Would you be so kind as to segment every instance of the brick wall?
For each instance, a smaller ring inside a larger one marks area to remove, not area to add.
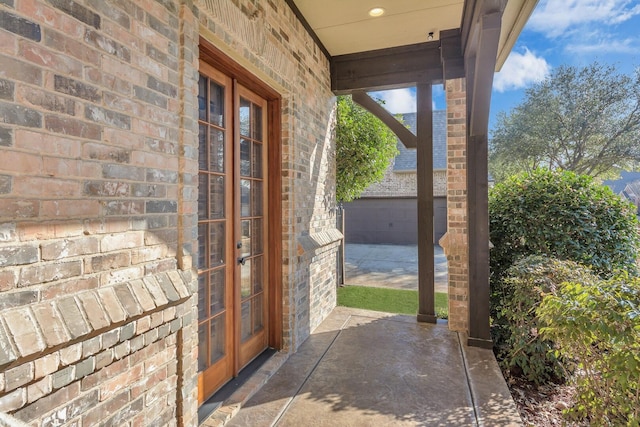
[[[223,2],[196,1],[200,11],[201,35],[258,78],[282,95],[282,131],[283,275],[283,336],[285,348],[295,350],[335,305],[337,241],[342,237],[335,227],[335,168],[333,126],[335,119],[335,98],[330,89],[329,62],[283,0],[265,1],[238,0]],[[321,270],[326,274],[313,274]]]
[[[393,163],[390,164],[382,181],[371,185],[364,191],[361,197],[417,197],[417,174],[415,171],[411,172],[398,172],[393,170]],[[433,175],[433,193],[434,197],[445,197],[447,194],[447,170],[434,170]]]
[[[194,425],[196,404],[196,341],[190,240],[195,186],[192,177],[196,139],[193,121],[197,51],[197,25],[190,6],[178,1],[11,0],[0,3],[0,335],[0,409],[34,425],[121,425],[130,421],[135,425]]]
[[[282,95],[283,306],[284,346],[295,350],[335,305],[337,241],[342,237],[335,229],[334,98],[330,90],[329,63],[283,0],[218,2],[181,0],[10,0],[0,2],[0,287],[0,409],[34,425],[195,425],[197,404],[197,322],[193,257],[197,247],[197,77],[199,36],[203,36]]]
[[[461,331],[468,331],[468,284],[469,280],[468,271],[468,241],[466,169],[466,92],[464,78],[446,81],[447,113],[447,207],[448,217],[447,232],[440,242],[444,249],[448,261],[449,329]]]

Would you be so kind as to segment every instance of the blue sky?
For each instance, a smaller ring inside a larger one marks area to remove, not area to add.
[[[596,60],[602,63],[615,64],[620,72],[632,74],[634,69],[640,66],[640,0],[540,0],[502,69],[494,77],[490,123],[490,129],[498,111],[508,112],[522,100],[525,88],[545,78],[555,66],[564,65],[584,66]],[[415,111],[415,88],[375,93],[371,95],[385,100],[385,105],[393,114]],[[441,87],[434,87],[434,106],[438,109],[444,109],[444,95]]]

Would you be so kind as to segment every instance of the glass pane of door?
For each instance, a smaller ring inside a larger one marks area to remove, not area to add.
[[[205,399],[233,376],[233,318],[232,306],[233,282],[227,278],[234,267],[228,265],[229,259],[233,259],[232,241],[233,237],[232,198],[229,189],[233,180],[231,158],[233,144],[231,115],[227,109],[232,108],[231,79],[214,70],[200,74],[198,101],[199,108],[198,121],[199,138],[198,155],[198,255],[197,259],[198,275],[198,339],[199,401]]]
[[[238,323],[240,328],[240,364],[246,363],[266,347],[266,289],[264,276],[266,257],[264,253],[265,225],[265,184],[264,179],[266,175],[264,168],[265,163],[263,157],[265,153],[263,137],[266,127],[264,100],[240,86],[239,100],[237,112],[240,130],[240,140],[237,145],[239,153],[239,184],[240,190],[238,215],[240,222],[238,229],[241,237],[239,253],[243,264],[238,270],[239,274],[241,316]]]

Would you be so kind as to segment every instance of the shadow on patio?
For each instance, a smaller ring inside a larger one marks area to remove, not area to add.
[[[491,351],[466,347],[458,333],[450,331],[444,326],[418,323],[411,317],[338,307],[309,338],[238,412],[241,392],[231,397],[217,418],[203,422],[205,426],[220,426],[220,415],[237,413],[227,425],[232,426],[459,426],[496,426],[521,425],[517,411]],[[264,373],[257,372],[257,378],[266,378]],[[267,366],[266,370],[276,370]]]

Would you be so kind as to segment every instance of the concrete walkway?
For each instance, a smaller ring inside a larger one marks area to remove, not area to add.
[[[465,347],[464,337],[442,325],[416,323],[414,316],[402,316],[338,307],[279,369],[268,363],[253,376],[265,379],[266,384],[250,399],[247,389],[236,391],[203,426],[271,426],[287,427],[310,426],[353,427],[378,426],[518,426],[522,423],[491,351]],[[247,387],[259,387],[256,381]]]
[[[407,245],[357,244],[347,243],[345,250],[345,284],[350,285],[418,290],[418,260],[417,245]],[[442,249],[438,244],[434,246],[435,292],[447,292],[447,261]]]

